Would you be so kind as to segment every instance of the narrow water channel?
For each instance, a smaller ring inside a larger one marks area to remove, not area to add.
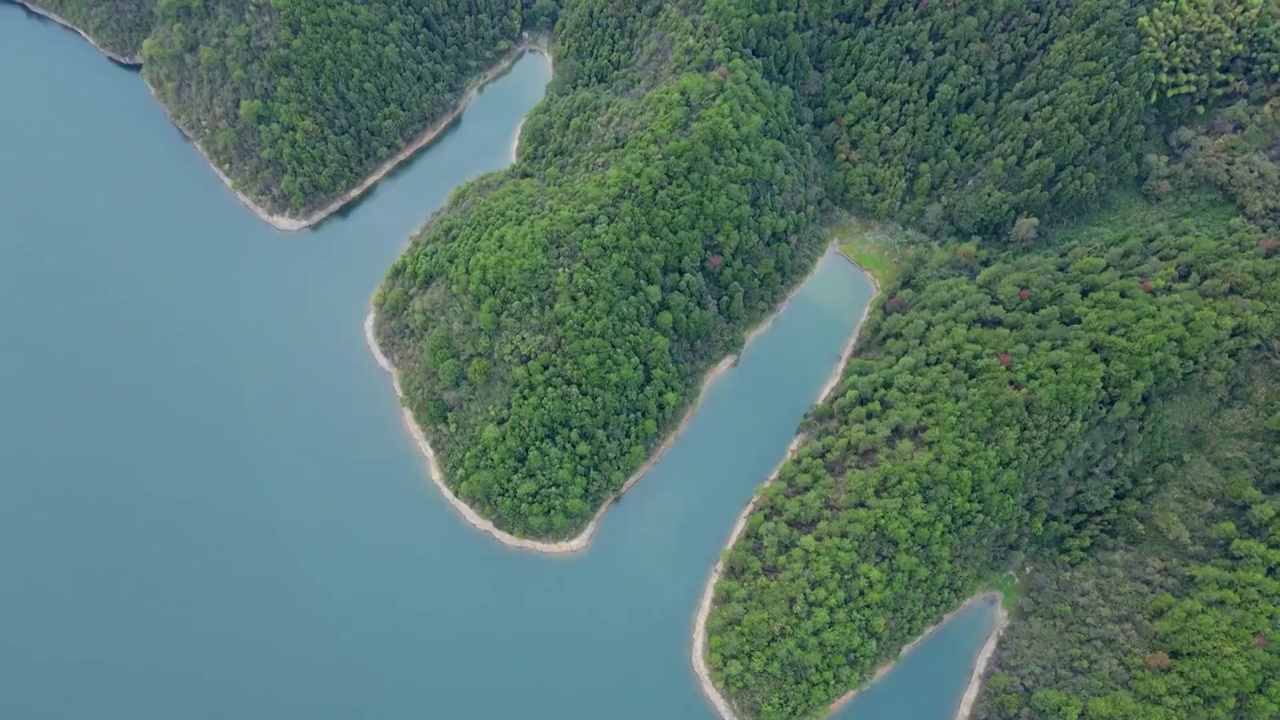
[[[609,513],[588,552],[558,559],[508,550],[465,524],[425,480],[423,463],[402,427],[394,396],[360,338],[368,297],[410,233],[460,182],[508,163],[511,137],[550,79],[544,58],[529,55],[482,93],[454,129],[356,206],[312,232],[283,236],[239,206],[154,103],[137,75],[112,65],[74,35],[0,3],[0,289],[0,618],[0,717],[26,720],[99,718],[225,720],[438,718],[442,720],[710,718],[688,664],[692,617],[701,588],[739,510],[780,458],[872,291],[859,272],[830,258],[779,320],[749,346],[739,366],[713,385],[702,409],[664,460]],[[981,632],[939,633],[878,687],[887,704],[849,707],[840,717],[945,719],[934,710],[890,717],[881,710],[927,694],[955,700],[970,668],[958,656],[981,645]]]
[[[931,634],[903,658],[886,674],[834,714],[830,720],[951,720],[955,715],[981,647],[994,629],[997,619],[994,606],[986,603],[977,603],[962,610]]]

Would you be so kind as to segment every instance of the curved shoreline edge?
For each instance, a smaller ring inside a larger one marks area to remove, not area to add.
[[[519,537],[501,530],[455,494],[443,481],[443,473],[435,453],[409,408],[401,406],[403,423],[427,461],[429,478],[448,502],[469,524],[507,546],[547,554],[564,554],[575,553],[586,549],[601,520],[611,505],[649,471],[673,444],[699,405],[700,401],[690,408],[677,427],[623,485],[619,491],[605,500],[585,528],[577,535],[567,540],[555,541],[543,541]],[[371,309],[364,322],[365,340],[378,365],[392,377],[392,385],[398,401],[404,399],[396,369],[378,345],[375,334],[376,310]],[[712,368],[704,378],[700,391],[703,394],[715,379],[735,363],[737,355],[729,355]]]
[[[297,232],[318,224],[350,203],[357,200],[396,168],[428,146],[456,120],[487,85],[508,71],[524,55],[532,53],[543,55],[554,68],[554,63],[548,44],[542,40],[521,44],[472,82],[469,88],[450,111],[431,124],[397,154],[386,160],[360,182],[326,205],[301,217],[271,213],[245,194],[236,189],[231,178],[213,161],[199,142],[176,119],[170,118],[223,183],[243,205],[275,229],[285,232]],[[153,99],[163,108],[165,108],[148,82],[147,87]]]
[[[670,432],[642,465],[637,468],[618,491],[607,497],[580,533],[566,540],[544,541],[519,537],[501,530],[458,497],[445,483],[436,454],[408,408],[402,406],[403,423],[427,461],[429,478],[449,503],[469,524],[507,546],[546,554],[567,554],[579,552],[587,548],[601,521],[611,506],[653,468],[674,444],[700,407],[711,384],[735,365],[741,356],[741,352],[727,355],[705,373],[697,397],[687,410],[676,427]],[[380,348],[375,335],[376,309],[371,308],[363,324],[365,341],[379,367],[391,375],[393,388],[398,400],[404,398],[396,368]],[[818,271],[827,258],[825,251],[811,270],[791,291],[783,302],[768,316],[751,329],[744,341],[743,349],[769,327],[790,305],[803,287]],[[824,395],[834,387],[856,337],[856,331],[850,340],[833,376],[824,390]],[[853,262],[841,253],[837,253],[842,259]],[[865,309],[859,327],[868,313]],[[873,285],[878,289],[875,279],[871,278]]]
[[[713,683],[706,661],[707,642],[706,623],[712,608],[715,586],[723,575],[725,554],[737,541],[744,531],[747,521],[764,489],[778,477],[782,467],[808,438],[801,433],[792,440],[783,459],[756,492],[736,520],[724,549],[712,570],[705,585],[694,620],[691,660],[694,671],[704,695],[711,703],[722,720],[742,720],[729,701]],[[959,613],[986,600],[995,604],[997,617],[995,626],[974,660],[969,680],[956,711],[955,720],[969,720],[982,686],[982,682],[1002,634],[1009,624],[1009,617],[1003,606],[1000,592],[984,591],[971,597],[925,630],[910,643],[902,648],[896,657],[883,663],[874,670],[871,681],[851,690],[835,700],[828,708],[828,715],[833,714],[855,698],[857,694],[892,670],[904,657]],[[869,314],[872,304],[880,294],[881,288],[877,278],[844,253],[840,256],[860,269],[872,284],[874,291],[832,374],[813,405],[821,404],[838,385]]]
[[[12,0],[13,3],[23,8],[27,11],[64,27],[76,33],[106,57],[117,64],[134,69],[141,67],[141,60],[140,56],[126,57],[106,49],[93,39],[87,32],[56,13],[35,5],[29,0]]]
[[[803,434],[798,434],[789,445],[785,455],[768,478],[760,486],[736,520],[724,549],[708,577],[695,617],[692,638],[692,665],[704,694],[723,720],[741,720],[726,697],[721,694],[712,681],[705,658],[707,641],[706,622],[711,609],[715,586],[722,577],[726,551],[735,544],[745,529],[747,521],[763,491],[778,477],[781,469],[808,438]],[[878,279],[850,257],[837,251],[842,258],[860,270],[870,282],[874,290],[829,377],[812,405],[822,404],[838,385],[867,320],[872,306],[881,291]],[[841,698],[832,708],[836,708],[845,698]]]
[[[992,659],[1000,637],[1009,624],[1009,616],[1003,605],[1003,597],[998,593],[987,593],[996,597],[997,607],[997,623],[975,660],[969,682],[966,688],[956,714],[955,720],[969,720],[981,689],[986,671]]]
[[[326,205],[301,217],[272,213],[235,187],[232,180],[211,158],[199,141],[169,112],[168,108],[157,96],[154,88],[143,79],[150,95],[193,146],[219,179],[243,205],[272,227],[283,232],[298,232],[319,223],[361,197],[393,170],[430,144],[456,120],[487,85],[509,70],[524,54],[535,53],[543,55],[554,69],[554,62],[547,39],[541,38],[518,45],[502,59],[475,79],[453,108],[426,128],[398,153],[385,161],[357,184]],[[143,63],[140,56],[127,58],[104,48],[84,30],[57,14],[33,4],[31,0],[8,0],[27,11],[75,32],[111,61],[132,69],[140,69]],[[513,144],[513,161],[517,146]]]
[[[520,147],[520,141],[521,133],[525,124],[527,116],[520,119],[511,142],[510,163],[515,164],[518,160],[518,155]]]
[[[885,662],[876,668],[871,681],[842,695],[829,707],[829,714],[836,712],[855,698],[858,694],[883,677],[920,644],[957,615],[973,606],[988,601],[997,607],[997,622],[975,659],[968,682],[957,709],[955,720],[967,720],[975,703],[986,668],[993,654],[1000,635],[1007,624],[1007,615],[1002,606],[1002,595],[993,591],[983,591],[969,598],[958,607],[944,615],[939,621],[925,629],[916,639],[902,648],[894,659]]]

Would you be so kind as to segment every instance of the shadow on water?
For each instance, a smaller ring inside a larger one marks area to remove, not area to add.
[[[331,219],[350,219],[370,199],[379,187],[401,175],[426,152],[435,146],[446,141],[465,121],[468,113],[464,111],[456,115],[439,131],[431,142],[416,150],[395,166],[379,181],[336,211],[332,215],[311,228],[316,229]],[[469,104],[476,102],[496,83],[508,78],[518,65],[528,59],[530,55],[537,55],[535,51],[525,50],[517,59],[478,88]],[[412,136],[417,138],[418,132]]]
[[[994,629],[996,622],[996,605],[983,601],[974,604],[958,613],[924,640],[881,678],[858,694],[850,703],[832,715],[831,720],[950,720],[955,714],[981,647]]]
[[[37,12],[19,0],[0,0],[0,5],[12,5],[16,7],[29,19],[44,23],[57,28],[62,32],[70,33],[78,41],[83,41],[78,30],[61,23],[53,18]],[[118,68],[139,74],[141,70],[141,63],[125,62],[104,52],[101,57]]]
[[[371,201],[379,189],[386,183],[402,176],[409,171],[413,164],[419,162],[423,155],[436,145],[444,142],[457,132],[465,120],[465,111],[451,120],[436,136],[432,142],[414,152],[387,172],[383,178],[326,218],[308,229],[314,231],[331,221],[349,219],[361,211],[364,206]]]

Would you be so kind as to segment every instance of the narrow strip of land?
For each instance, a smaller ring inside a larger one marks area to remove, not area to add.
[[[870,682],[865,686],[854,689],[839,698],[830,706],[829,713],[832,714],[850,702],[861,692],[872,683],[881,679],[925,640],[960,613],[973,606],[983,602],[996,604],[998,614],[996,626],[976,658],[969,683],[964,694],[967,699],[971,691],[975,699],[982,675],[993,651],[999,634],[1002,630],[1006,619],[1005,612],[1000,604],[1001,598],[999,593],[986,591],[972,597],[954,610],[944,615],[942,619],[922,632],[916,639],[901,649],[897,657],[882,664],[876,669]],[[967,716],[968,712],[963,698],[958,712],[957,720]],[[973,701],[969,699],[968,704],[972,706]]]
[[[688,410],[678,426],[647,460],[624,484],[622,488],[603,503],[593,518],[579,534],[569,539],[557,541],[544,541],[516,536],[501,530],[455,494],[443,480],[444,476],[435,453],[409,408],[402,408],[404,424],[428,462],[428,474],[435,485],[454,509],[475,528],[493,537],[503,544],[516,548],[551,554],[559,554],[579,552],[588,546],[604,514],[617,498],[631,488],[667,452],[698,408],[696,404]],[[396,369],[377,344],[374,328],[376,320],[375,311],[371,310],[364,323],[366,341],[378,365],[392,376],[392,382],[397,398],[402,400],[403,396]],[[737,358],[735,354],[725,358],[706,374],[699,393],[704,393],[713,381],[732,366]]]
[[[960,613],[975,605],[986,602],[994,604],[997,609],[996,625],[976,657],[969,680],[957,709],[955,720],[968,720],[980,690],[983,677],[1002,633],[1008,623],[1008,616],[1001,604],[1001,595],[995,592],[985,591],[970,598],[961,605],[945,615],[936,623],[926,629],[911,643],[903,647],[895,658],[883,663],[875,669],[869,682],[844,694],[829,706],[828,715],[833,714],[842,708],[873,683],[881,679],[909,654],[934,633]],[[723,720],[742,720],[725,697],[715,688],[708,675],[699,672],[699,678],[703,688]],[[698,655],[701,646],[705,650],[705,631],[700,638],[695,635],[695,669],[699,666]],[[704,602],[709,611],[710,592],[704,594]],[[702,664],[705,670],[705,660]]]
[[[985,601],[998,603],[997,625],[976,658],[969,682],[957,711],[956,720],[967,720],[978,695],[985,670],[992,657],[1000,635],[1007,624],[1007,616],[1000,602],[1000,593],[984,592],[971,598],[927,629],[911,643],[903,648],[895,659],[884,663],[875,670],[871,682],[880,679],[911,651],[956,614],[977,603]],[[712,608],[715,586],[723,575],[724,557],[723,552],[707,579],[694,622],[692,641],[692,665],[704,693],[723,720],[742,720],[731,703],[715,686],[706,663],[707,641],[706,622]],[[841,251],[842,256],[865,273],[875,289],[875,295],[868,303],[831,376],[814,403],[822,403],[839,383],[875,299],[881,292],[880,280],[846,253]],[[781,468],[808,438],[798,435],[791,443],[783,460],[756,493],[737,519],[725,547],[726,551],[739,539],[764,489],[777,478]],[[860,687],[850,691],[831,704],[828,714],[832,714],[849,702],[864,688]]]
[[[446,483],[435,452],[408,408],[403,408],[404,424],[428,463],[428,473],[432,481],[455,510],[474,527],[506,545],[521,549],[551,554],[575,553],[586,549],[610,506],[653,468],[677,440],[698,409],[712,383],[736,364],[740,354],[729,354],[704,374],[697,399],[686,411],[679,424],[650,455],[647,461],[635,470],[619,490],[604,501],[588,524],[576,535],[566,540],[550,541],[518,537],[500,529],[451,491]],[[378,365],[392,376],[392,382],[397,398],[402,400],[403,396],[396,368],[378,345],[375,333],[376,311],[371,310],[363,324],[366,342]],[[746,337],[744,347],[759,337],[792,302],[803,287],[819,269],[825,259],[820,259],[806,277],[798,283],[787,298],[770,315],[755,326]],[[856,339],[855,331],[822,393],[823,398],[834,387]],[[864,311],[859,327],[867,315]]]
[[[709,668],[706,663],[706,622],[712,607],[715,586],[723,574],[724,560],[723,554],[712,570],[705,587],[694,622],[693,635],[692,664],[704,693],[711,702],[723,720],[740,720],[728,699],[721,694],[712,681]],[[880,294],[879,280],[842,252],[840,256],[863,271],[874,288],[874,294],[865,307],[828,380],[820,392],[814,404],[821,404],[839,383],[846,365],[854,349],[875,298]],[[746,523],[764,489],[776,479],[782,466],[789,460],[806,439],[803,435],[798,435],[792,441],[781,463],[761,486],[739,516],[731,531],[726,550],[734,544],[745,529]]]

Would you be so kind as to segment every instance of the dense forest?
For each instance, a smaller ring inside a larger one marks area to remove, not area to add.
[[[1109,459],[1087,469],[1110,487],[1142,487],[1138,497],[1121,500],[1099,532],[1064,534],[1061,541],[1031,548],[1027,588],[1015,606],[1017,620],[1002,640],[975,716],[984,720],[1027,718],[1111,720],[1260,719],[1280,717],[1280,658],[1271,645],[1280,627],[1280,334],[1263,324],[1260,347],[1232,365],[1220,365],[1169,393],[1148,398],[1145,423],[1113,445]],[[1225,223],[1262,231],[1254,252],[1256,265],[1276,264],[1280,249],[1276,229],[1276,159],[1280,157],[1274,99],[1259,108],[1238,102],[1210,114],[1203,123],[1171,131],[1167,153],[1147,155],[1146,192],[1163,202],[1182,203],[1208,182],[1223,189],[1253,225],[1234,217]],[[1275,313],[1275,298],[1247,307]],[[1277,280],[1268,280],[1264,296],[1274,298]],[[1072,483],[1069,472],[1059,471],[1056,482]],[[1234,287],[1242,278],[1234,273],[1223,279]],[[1196,224],[1215,220],[1206,214]]]
[[[943,247],[919,262],[882,303],[832,399],[815,410],[803,431],[810,437],[760,499],[742,538],[730,551],[708,626],[711,664],[720,682],[748,716],[774,718],[820,716],[828,703],[978,587],[985,578],[1031,544],[1057,547],[1063,555],[1080,557],[1117,526],[1129,523],[1157,476],[1109,473],[1119,449],[1151,419],[1158,397],[1182,386],[1213,383],[1275,337],[1280,299],[1280,263],[1267,256],[1265,236],[1223,203],[1200,198],[1170,207],[1131,199],[1046,249],[1024,255],[967,244]]]
[[[981,231],[1024,245],[1034,239],[1041,210],[1095,202],[1103,189],[1136,173],[1154,62],[1144,58],[1135,32],[1137,8],[1090,1],[1063,9],[1051,3],[1018,15],[1001,6],[917,8],[892,12],[854,4],[783,7],[724,2],[626,5],[589,1],[564,3],[556,30],[557,79],[548,100],[530,116],[525,132],[525,156],[515,169],[462,190],[394,267],[377,301],[382,308],[379,336],[403,372],[409,406],[442,454],[452,488],[507,530],[543,537],[571,535],[657,444],[692,398],[700,374],[732,345],[746,322],[765,313],[814,252],[810,226],[830,201],[873,196],[885,202],[853,204],[880,217],[919,218],[927,228]],[[889,200],[890,177],[912,167],[912,196]],[[989,88],[957,100],[953,89],[990,76]],[[870,155],[862,161],[846,152],[851,141]],[[873,153],[871,135],[895,130]],[[847,162],[876,182],[853,181]],[[892,69],[911,61],[917,69],[904,78]],[[884,66],[862,73],[873,57]]]
[[[1034,565],[1017,609],[1018,619],[1003,637],[976,716],[981,720],[1011,720],[1019,718],[1122,720],[1178,720],[1196,718],[1280,718],[1280,658],[1270,647],[1277,639],[1280,550],[1280,357],[1273,353],[1223,375],[1222,383],[1185,389],[1156,404],[1138,442],[1128,445],[1109,473],[1134,478],[1153,487],[1142,503],[1119,516],[1114,532],[1085,560],[1054,557]]]
[[[888,289],[837,392],[802,428],[809,439],[768,490],[728,558],[708,627],[713,677],[745,717],[820,717],[829,703],[997,571],[1031,558],[1046,565],[1088,562],[1145,519],[1140,510],[1165,485],[1136,448],[1159,441],[1166,398],[1224,389],[1274,348],[1280,276],[1273,239],[1275,174],[1273,71],[1189,94],[1166,83],[1178,62],[1148,38],[1173,22],[1141,4],[1083,2],[915,6],[716,3],[625,8],[605,2],[566,2],[556,29],[558,74],[550,96],[526,123],[524,157],[513,169],[466,186],[417,236],[377,296],[379,338],[400,368],[408,405],[441,452],[449,486],[501,527],[520,534],[558,538],[574,533],[671,428],[695,393],[698,376],[797,278],[816,252],[815,223],[833,204],[913,224],[934,236]],[[1252,610],[1275,606],[1264,594],[1223,636],[1242,657],[1237,684],[1202,688],[1205,678],[1133,698],[1153,709],[1235,702],[1261,718],[1271,707],[1253,699],[1273,657],[1253,639],[1275,621]],[[1051,717],[1059,690],[1032,676],[1002,688],[1017,717]]]
[[[143,45],[143,74],[176,121],[196,139],[239,188],[274,210],[298,212],[319,206],[354,185],[449,110],[476,76],[511,50],[521,29],[520,0],[471,0],[463,13],[446,2],[322,0],[225,0],[211,4],[198,0],[161,0],[155,29]]]
[[[391,270],[378,298],[378,338],[400,370],[407,403],[441,455],[448,483],[458,495],[508,531],[542,538],[575,534],[673,427],[697,393],[700,375],[719,357],[740,345],[744,327],[765,315],[811,265],[822,242],[812,228],[816,215],[812,159],[789,98],[740,60],[674,59],[641,28],[651,26],[672,44],[694,40],[699,48],[715,44],[674,5],[614,24],[600,22],[601,9],[613,14],[611,3],[579,3],[566,8],[559,25],[561,74],[555,92],[527,120],[525,159],[512,170],[465,186],[419,234]],[[641,58],[640,67],[596,55],[607,40],[618,58]]]
[[[746,716],[768,718],[821,717],[829,703],[997,571],[1028,562],[1035,568],[993,681],[977,711],[982,718],[1060,719],[1271,718],[1278,712],[1277,657],[1266,641],[1280,630],[1280,540],[1275,531],[1274,399],[1280,283],[1280,239],[1274,238],[1277,143],[1274,69],[1236,83],[1227,91],[1168,88],[1162,60],[1148,45],[1139,51],[1156,79],[1146,96],[1144,141],[1129,149],[1145,195],[1111,191],[1107,209],[1041,233],[1038,217],[1017,212],[967,238],[948,235],[964,223],[932,225],[938,245],[922,250],[883,297],[837,392],[804,423],[805,442],[758,501],[744,535],[728,554],[708,626],[710,663],[718,683]],[[1207,417],[1246,425],[1199,461],[1193,453]],[[1166,546],[1171,536],[1184,545],[1181,557]]]
[[[40,0],[43,5],[82,26],[109,49],[142,59],[144,77],[174,120],[195,140],[239,189],[269,211],[296,216],[324,205],[354,186],[452,109],[475,78],[516,48],[524,25],[522,0],[470,0],[462,7],[444,1],[270,0]],[[531,6],[530,28],[546,28],[555,11],[544,2]]]
[[[1137,10],[1135,4],[1102,0],[1067,2],[906,3],[775,0],[716,0],[718,14],[738,18],[728,26],[781,79],[797,89],[832,164],[830,182],[833,195],[861,213],[918,223],[931,231],[987,232],[1008,227],[1021,217],[1045,214],[1049,208],[1095,201],[1108,186],[1135,173],[1135,152],[1143,136],[1144,101],[1154,81],[1133,29]]]

